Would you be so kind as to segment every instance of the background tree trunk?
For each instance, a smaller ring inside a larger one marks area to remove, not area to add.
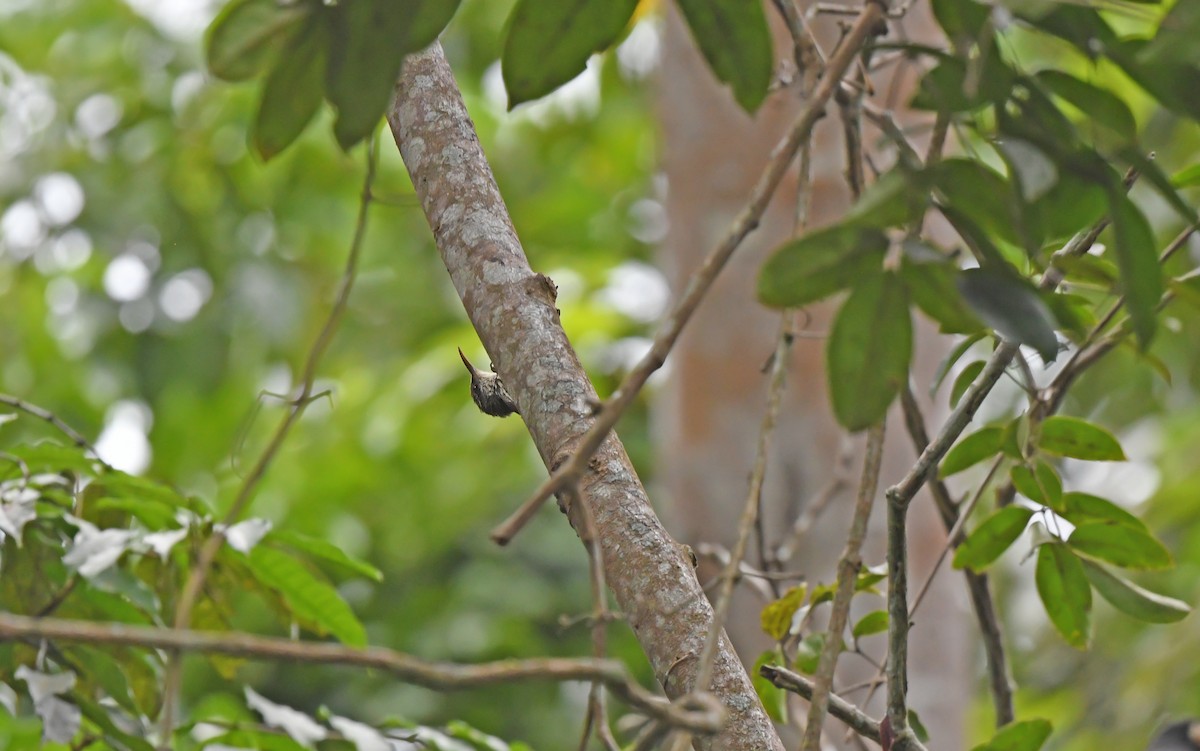
[[[676,536],[696,547],[705,542],[733,545],[767,392],[764,365],[774,348],[780,314],[754,302],[756,273],[767,253],[795,233],[796,173],[784,182],[763,220],[720,277],[671,354],[667,384],[658,392],[653,415],[659,461],[655,496]],[[772,94],[754,119],[746,115],[711,74],[672,4],[664,28],[658,99],[667,189],[666,207],[670,228],[659,258],[675,291],[742,207],[770,152],[800,107],[794,87]],[[764,488],[763,521],[769,545],[786,540],[794,520],[831,480],[846,438],[830,414],[824,371],[824,339],[797,338],[785,398]],[[931,749],[961,749],[963,718],[974,677],[968,652],[973,625],[960,575],[943,571],[915,619],[909,656],[911,703],[933,734]],[[862,468],[862,440],[854,439],[846,490],[832,502],[785,568],[803,572],[810,582],[830,582],[848,530],[854,488]],[[839,117],[833,104],[814,135],[811,226],[825,225],[844,213],[851,199],[843,176],[846,161]],[[880,491],[865,560],[876,565],[883,560],[882,490],[912,464],[915,455],[895,409],[889,427]],[[917,587],[934,563],[946,536],[929,502],[919,502],[910,514],[911,580]],[[747,664],[771,644],[758,623],[764,599],[742,585],[727,630]],[[941,355],[928,329],[917,340],[916,391],[922,391]],[[871,677],[876,671],[851,655],[842,656],[837,686]],[[937,33],[926,12],[913,8],[904,24],[909,36],[931,38]],[[809,307],[808,332],[827,332],[833,308],[828,304]],[[819,21],[816,28],[821,46],[828,55],[839,37],[832,21]],[[897,106],[907,101],[914,74],[897,81]],[[776,23],[777,58],[792,42]],[[889,92],[890,75],[874,75],[876,91]],[[702,583],[717,573],[711,561],[699,569]],[[882,716],[882,690],[868,710]],[[870,151],[874,132],[868,129],[863,143]]]

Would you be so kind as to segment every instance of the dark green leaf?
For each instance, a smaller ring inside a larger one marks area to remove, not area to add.
[[[502,57],[503,78],[509,98],[509,107],[544,96],[575,77],[585,69],[588,58],[594,53],[606,49],[617,40],[628,23],[637,4],[637,0],[518,0],[510,17]]]
[[[252,131],[252,139],[257,152],[265,160],[271,159],[292,143],[301,133],[318,110],[323,96],[323,80],[327,42],[324,24],[321,19],[312,18],[299,33],[296,41],[280,59],[265,81],[257,114]]]
[[[766,665],[784,666],[785,662],[775,650],[769,650],[762,653],[757,660],[751,673],[752,683],[768,715],[775,722],[784,724],[788,723],[788,692],[776,686],[769,680],[761,675],[760,668]]]
[[[366,646],[365,630],[353,612],[332,586],[318,578],[295,558],[270,546],[259,544],[246,556],[251,569],[258,581],[279,593],[297,618],[333,635],[349,646]]]
[[[810,675],[816,672],[820,656],[826,641],[826,633],[822,631],[805,636],[797,646],[796,655],[794,664],[798,671]]]
[[[971,385],[986,365],[985,361],[977,360],[968,364],[959,374],[952,385],[949,401],[951,408],[956,407],[962,396]]]
[[[1193,95],[1195,81],[1200,79],[1200,65],[1163,59],[1145,62],[1140,57],[1147,44],[1145,39],[1125,38],[1106,46],[1109,57],[1121,67],[1128,76],[1166,107],[1193,120],[1200,120],[1200,99]]]
[[[1058,510],[1063,508],[1062,491],[1062,484],[1057,472],[1047,463],[1039,460],[1032,469],[1026,465],[1015,465],[1010,472],[1010,478],[1017,492],[1035,502]]]
[[[1090,613],[1092,601],[1091,588],[1079,559],[1066,545],[1055,542],[1049,542],[1039,546],[1036,570],[1036,582],[1039,595],[1051,621],[1070,646],[1085,650],[1090,640]]]
[[[779,248],[762,267],[758,281],[758,295],[761,302],[774,307],[798,307],[815,301],[846,288],[856,280],[871,275],[878,275],[888,246],[888,239],[880,230],[838,225],[808,234]]]
[[[1119,273],[1116,265],[1104,258],[1088,254],[1077,256],[1068,256],[1056,260],[1054,264],[1065,273],[1068,280],[1084,282],[1106,286],[1116,285]]]
[[[1135,140],[1137,133],[1136,121],[1131,111],[1122,99],[1106,89],[1094,85],[1062,71],[1053,70],[1039,72],[1036,77],[1039,83],[1089,116],[1089,123],[1094,123],[1109,129],[1126,141]]]
[[[1015,228],[1019,216],[1014,202],[1015,194],[1009,181],[1002,175],[979,161],[962,158],[951,158],[941,161],[931,169],[931,179],[941,199],[956,209],[960,214],[969,219],[984,233],[1014,245],[1020,244],[1020,237]]]
[[[771,37],[761,2],[757,0],[679,0],[679,7],[701,51],[719,80],[731,86],[736,100],[747,112],[755,112],[766,96],[773,72],[774,63]]]
[[[1166,63],[1200,65],[1200,48],[1195,41],[1200,38],[1200,4],[1181,0],[1175,4],[1162,20],[1158,30],[1154,37],[1139,54],[1140,61],[1150,66]]]
[[[382,116],[391,98],[405,56],[430,44],[454,15],[460,0],[356,0],[339,3],[331,9],[332,45],[326,79],[327,96],[337,111],[334,132],[339,144],[346,150],[370,134]]]
[[[1020,138],[1009,137],[998,140],[996,146],[1008,165],[1010,173],[1015,177],[1021,199],[1027,203],[1032,203],[1038,200],[1057,184],[1059,172],[1053,160],[1035,145]]]
[[[922,214],[925,208],[926,189],[919,175],[906,174],[898,169],[887,173],[869,187],[847,212],[842,220],[843,224],[859,227],[880,229],[907,225]]]
[[[828,380],[834,412],[840,424],[850,430],[862,430],[881,420],[907,377],[912,347],[912,327],[906,292],[902,281],[893,272],[865,277],[859,281],[836,316],[828,344]]]
[[[932,0],[932,10],[938,23],[950,38],[962,43],[978,40],[992,10],[987,6],[972,0]]]
[[[915,710],[909,709],[907,715],[909,725],[917,739],[923,743],[928,743],[929,739],[929,734]]]
[[[874,634],[886,632],[888,621],[888,613],[883,610],[877,610],[869,613],[862,617],[852,628],[852,635],[855,640]]]
[[[1184,619],[1190,612],[1190,607],[1182,601],[1149,591],[1110,571],[1099,564],[1083,559],[1084,571],[1092,585],[1100,595],[1117,609],[1137,619],[1152,623],[1171,623]]]
[[[1009,95],[1015,80],[1014,72],[999,58],[996,45],[992,44],[981,58],[973,58],[968,62],[956,57],[945,57],[922,78],[918,91],[910,105],[918,109],[936,110],[951,113],[967,112],[991,104],[1004,101]]]
[[[314,9],[310,3],[283,4],[276,0],[235,0],[224,7],[206,32],[205,49],[208,68],[213,75],[228,81],[240,81],[249,79],[263,71],[285,46],[302,21]]]
[[[1200,162],[1183,169],[1176,173],[1171,179],[1171,183],[1177,188],[1192,187],[1200,185]]]
[[[959,280],[959,288],[968,304],[979,317],[1005,339],[1034,348],[1045,362],[1051,362],[1057,358],[1058,342],[1054,332],[1054,318],[1035,288],[1027,281],[1012,272],[988,268],[975,268],[962,271]]]
[[[941,333],[976,333],[984,327],[966,304],[956,285],[957,270],[948,263],[911,263],[907,257],[901,265],[900,273],[913,300],[922,312],[938,323]]]
[[[1078,525],[1068,538],[1068,544],[1076,551],[1123,568],[1148,569],[1159,569],[1171,566],[1173,562],[1170,554],[1163,545],[1150,534],[1113,521],[1096,521]]]
[[[215,746],[223,749],[234,748],[256,749],[258,751],[308,751],[307,747],[294,740],[284,733],[246,728],[234,730],[206,739],[201,748]]]
[[[1005,726],[998,731],[989,742],[977,746],[971,751],[1038,751],[1049,737],[1052,729],[1051,722],[1041,719],[1017,722]]]
[[[953,566],[958,569],[969,568],[977,572],[982,571],[1007,550],[1027,527],[1034,511],[1017,506],[1008,506],[997,511],[976,528],[958,547],[953,558]]]
[[[1005,429],[1000,426],[989,426],[981,429],[959,440],[946,454],[941,464],[939,476],[945,478],[962,471],[992,456],[1001,453]]]
[[[1118,442],[1112,434],[1100,427],[1079,418],[1057,415],[1045,419],[1041,426],[1037,444],[1041,450],[1052,454],[1090,461],[1124,461],[1126,458]]]
[[[1070,171],[1060,170],[1059,178],[1055,185],[1032,206],[1026,208],[1028,212],[1037,211],[1037,220],[1047,241],[1065,239],[1093,224],[1105,215],[1107,207],[1105,190],[1095,182],[1079,176]]]

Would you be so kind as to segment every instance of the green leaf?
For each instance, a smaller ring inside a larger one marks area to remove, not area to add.
[[[1143,63],[1150,65],[1165,63],[1200,65],[1200,51],[1195,43],[1200,36],[1200,5],[1184,0],[1175,4],[1162,20],[1154,37],[1138,55]]]
[[[327,541],[288,530],[273,530],[264,537],[264,542],[281,542],[295,549],[329,562],[349,572],[378,582],[384,578],[380,570],[367,562],[350,555],[337,546]]]
[[[1051,621],[1070,646],[1086,650],[1090,639],[1090,612],[1092,601],[1091,589],[1080,560],[1065,544],[1049,542],[1039,546],[1036,570],[1036,582],[1039,595]]]
[[[769,717],[777,723],[786,724],[788,720],[788,692],[776,686],[769,680],[761,675],[760,668],[766,665],[784,666],[784,661],[776,650],[769,650],[762,653],[757,660],[751,673],[752,683]]]
[[[308,747],[301,744],[284,733],[248,728],[234,730],[206,739],[201,748],[216,746],[223,749],[236,748],[255,749],[259,751],[308,751]]]
[[[900,273],[914,302],[928,317],[937,322],[942,333],[976,333],[982,329],[983,325],[966,304],[956,285],[957,271],[952,265],[944,263],[914,263],[905,258],[901,265]]]
[[[990,8],[972,0],[932,0],[932,10],[938,23],[949,37],[961,43],[978,40],[990,16]]]
[[[945,377],[953,367],[972,346],[985,337],[983,333],[971,335],[955,346],[939,364],[933,378],[929,391],[930,397],[934,396]]]
[[[778,599],[765,606],[761,612],[760,619],[763,631],[777,641],[781,640],[788,634],[795,614],[803,604],[807,590],[806,585],[801,584],[790,588]]]
[[[606,49],[617,40],[628,23],[637,5],[637,0],[518,0],[509,19],[502,57],[502,71],[511,109],[521,103],[542,97],[572,79],[584,70],[588,59],[592,54]]]
[[[796,655],[794,664],[797,670],[803,673],[811,675],[817,671],[820,656],[826,641],[826,632],[817,632],[805,636],[797,646]]]
[[[1047,88],[1054,94],[1067,101],[1089,117],[1089,123],[1094,123],[1109,129],[1126,141],[1133,141],[1137,135],[1136,121],[1128,105],[1119,97],[1108,90],[1094,85],[1062,71],[1054,70],[1045,70],[1036,75],[1037,81]]]
[[[874,634],[886,632],[888,623],[888,613],[884,610],[876,610],[865,615],[852,627],[852,635],[855,640]]]
[[[1058,341],[1054,332],[1055,321],[1051,312],[1036,290],[1028,281],[1009,271],[996,268],[974,268],[964,270],[959,277],[959,288],[968,305],[984,322],[1007,340],[1034,348],[1045,362],[1053,362],[1058,353]]]
[[[1029,509],[1016,506],[1008,506],[998,510],[981,524],[958,546],[953,559],[953,566],[958,569],[967,568],[977,572],[984,570],[1010,547],[1026,528],[1034,512]]]
[[[948,451],[942,461],[939,472],[941,478],[949,477],[1001,452],[1006,429],[1001,426],[988,426],[962,438]]]
[[[941,199],[953,207],[986,234],[1014,245],[1020,245],[1020,237],[1016,230],[1018,215],[1013,188],[1007,178],[979,161],[962,158],[950,158],[937,163],[930,171],[930,178]]]
[[[1124,461],[1126,458],[1119,443],[1114,436],[1103,428],[1078,418],[1059,415],[1048,417],[1042,424],[1038,436],[1037,445],[1040,450],[1051,454],[1092,461]]]
[[[775,307],[799,307],[826,297],[848,287],[856,280],[879,272],[888,246],[887,237],[878,229],[866,229],[841,224],[802,236],[780,247],[761,268],[758,281],[758,298],[764,304]]]
[[[1062,497],[1063,493],[1061,480],[1057,472],[1047,463],[1039,460],[1032,469],[1025,465],[1015,465],[1010,472],[1011,481],[1018,492],[1033,501],[1057,510],[1063,507]]]
[[[908,225],[925,211],[927,191],[919,176],[908,174],[899,170],[892,170],[870,185],[843,217],[842,223],[858,227],[880,229]]]
[[[206,32],[205,51],[208,68],[214,76],[229,81],[241,81],[249,79],[262,72],[287,44],[290,38],[300,26],[300,22],[313,10],[313,5],[308,3],[283,4],[276,0],[234,0],[223,8]]]
[[[1192,187],[1200,185],[1200,162],[1177,172],[1171,179],[1171,183],[1177,188]]]
[[[1123,568],[1146,569],[1160,569],[1170,567],[1173,563],[1170,554],[1162,544],[1147,532],[1138,530],[1114,521],[1095,521],[1078,525],[1070,535],[1067,543],[1076,551]]]
[[[983,360],[977,360],[967,364],[957,377],[952,385],[949,401],[951,408],[956,407],[962,396],[973,383],[986,364]]]
[[[918,91],[911,101],[911,106],[917,109],[937,110],[952,113],[965,112],[1003,101],[1009,96],[1016,78],[1012,70],[998,57],[997,46],[993,43],[982,57],[972,59],[968,69],[968,63],[959,58],[946,56],[922,78]]]
[[[1073,491],[1064,494],[1061,501],[1062,507],[1061,515],[1076,526],[1100,521],[1118,524],[1149,535],[1149,531],[1144,522],[1126,510],[1106,499],[1085,493]]]
[[[331,19],[332,45],[326,79],[327,96],[338,112],[333,132],[342,148],[347,149],[370,134],[383,115],[392,96],[405,56],[430,44],[452,18],[460,0],[354,0],[333,6]]]
[[[923,743],[928,743],[929,739],[929,735],[928,731],[923,724],[915,710],[909,709],[907,715],[908,722],[910,727],[917,739]]]
[[[366,634],[362,625],[349,607],[332,586],[320,579],[291,555],[263,544],[256,545],[246,558],[255,577],[263,584],[278,592],[296,617],[332,634],[344,643],[353,646],[366,646]]]
[[[1058,183],[1059,171],[1053,160],[1034,144],[1020,138],[1006,137],[997,141],[996,146],[1008,165],[1010,173],[1015,177],[1021,199],[1027,203],[1033,203],[1048,193]]]
[[[283,54],[265,81],[251,136],[256,150],[264,160],[269,160],[286,148],[301,134],[320,106],[323,94],[323,80],[327,41],[323,21],[315,15],[299,33],[295,43]]]
[[[771,37],[760,0],[679,0],[679,7],[700,49],[717,78],[732,87],[734,96],[743,109],[753,113],[765,99],[773,73],[774,62]]]
[[[912,327],[906,291],[898,276],[891,272],[865,277],[859,281],[836,316],[828,344],[828,379],[834,413],[840,424],[851,431],[864,429],[881,420],[907,377],[912,348]]]
[[[1200,218],[1195,207],[1180,194],[1171,180],[1163,171],[1152,157],[1148,157],[1140,150],[1131,146],[1120,150],[1119,157],[1138,171],[1140,180],[1149,184],[1169,203],[1183,221],[1190,224],[1197,222]],[[1200,76],[1200,68],[1196,71]]]
[[[1181,620],[1190,614],[1190,607],[1182,601],[1149,591],[1110,571],[1099,564],[1083,559],[1084,570],[1091,584],[1100,595],[1118,610],[1140,620],[1151,623],[1171,623]]]
[[[999,730],[989,742],[977,746],[971,751],[1036,751],[1041,748],[1051,733],[1052,727],[1050,722],[1042,719],[1036,719],[1009,724]]]

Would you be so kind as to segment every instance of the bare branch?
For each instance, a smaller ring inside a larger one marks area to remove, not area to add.
[[[876,742],[880,741],[879,722],[869,717],[851,703],[834,693],[828,693],[828,713],[845,723],[860,735]],[[803,676],[785,668],[773,665],[762,665],[759,673],[778,687],[797,694],[810,701],[815,691],[814,683]]]
[[[329,642],[308,642],[238,633],[182,630],[74,620],[34,618],[0,612],[0,641],[19,639],[42,639],[223,655],[248,658],[351,666],[384,670],[402,681],[438,691],[457,690],[532,680],[601,682],[635,707],[662,723],[700,733],[715,733],[722,725],[722,710],[715,702],[676,705],[644,689],[631,677],[623,664],[614,660],[550,658],[499,661],[474,665],[427,661],[383,647],[355,648]]]

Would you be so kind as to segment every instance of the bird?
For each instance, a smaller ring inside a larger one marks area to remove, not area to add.
[[[515,401],[506,389],[499,376],[495,373],[481,371],[472,364],[459,347],[458,354],[471,376],[470,389],[472,398],[477,407],[485,414],[497,417],[506,417],[514,413],[519,414],[519,410]]]
[[[1167,726],[1153,739],[1146,751],[1200,751],[1200,720],[1190,719],[1177,722]]]

